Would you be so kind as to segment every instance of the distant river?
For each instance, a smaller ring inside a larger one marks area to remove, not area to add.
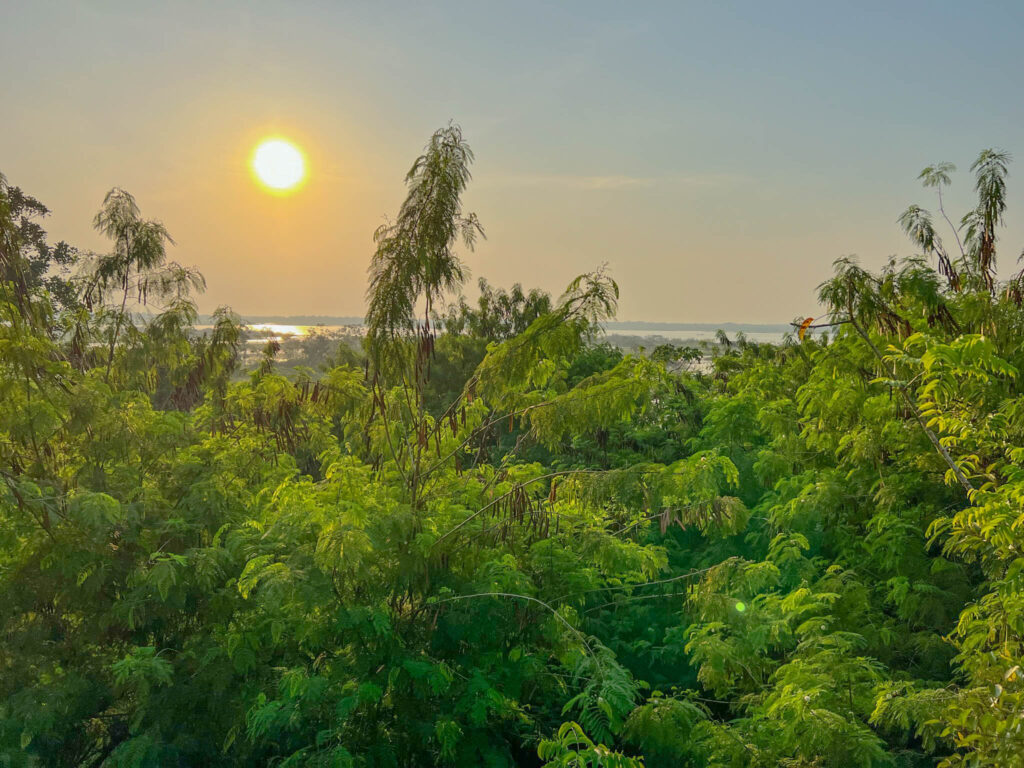
[[[659,337],[670,340],[684,341],[688,340],[705,341],[715,341],[717,332],[705,329],[661,330],[630,329],[626,330],[610,329],[605,332],[610,336],[645,338],[655,338]],[[749,341],[761,343],[781,343],[785,334],[781,332],[752,331],[743,333]],[[735,340],[737,335],[736,331],[731,330],[726,332],[730,340]]]
[[[365,336],[365,326],[357,325],[295,325],[271,323],[254,323],[245,325],[251,337],[246,340],[250,344],[264,344],[271,339],[303,338],[318,333],[353,336]],[[211,325],[200,325],[195,326],[197,330],[203,331],[212,329]]]
[[[365,325],[296,325],[272,323],[254,323],[247,326],[251,337],[246,341],[251,344],[265,344],[269,339],[302,338],[317,333],[324,333],[333,335],[364,336],[366,331]],[[608,329],[607,335],[644,339],[660,338],[672,341],[715,341],[717,331],[702,328],[686,329],[657,330],[641,329]],[[760,343],[781,343],[784,333],[775,331],[745,331],[748,340]],[[730,329],[726,334],[734,341],[738,331]],[[209,330],[211,325],[197,325],[197,330]]]

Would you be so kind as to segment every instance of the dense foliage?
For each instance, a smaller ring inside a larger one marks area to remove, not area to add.
[[[979,203],[953,232],[957,249],[946,249],[926,210],[913,206],[900,220],[921,253],[872,273],[845,259],[821,289],[829,332],[767,346],[740,340],[700,367],[693,349],[665,346],[648,357],[624,354],[599,342],[599,323],[613,316],[619,289],[604,271],[581,276],[559,297],[482,287],[481,301],[448,303],[465,280],[456,241],[471,246],[482,226],[461,208],[472,156],[457,126],[437,132],[408,175],[409,194],[396,220],[378,230],[371,268],[366,359],[342,349],[324,369],[279,369],[274,344],[245,376],[239,372],[240,320],[221,309],[211,330],[197,332],[194,294],[205,286],[198,273],[166,260],[171,236],[121,189],[110,192],[94,222],[112,248],[98,256],[50,245],[36,220],[46,208],[0,180],[0,754],[9,766],[285,765],[290,766],[1024,766],[1024,431],[1022,279],[998,280],[995,245],[1005,211],[1006,155],[986,150],[973,167]],[[952,169],[943,163],[921,174],[941,194]]]

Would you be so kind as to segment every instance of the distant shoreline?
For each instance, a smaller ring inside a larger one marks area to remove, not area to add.
[[[727,322],[715,323],[650,322],[646,321],[616,321],[603,324],[604,329],[609,332],[636,331],[664,331],[681,332],[690,331],[713,332],[719,330],[730,332],[759,333],[784,333],[792,331],[791,325],[787,323],[768,324]],[[365,318],[352,316],[298,315],[242,315],[243,320],[249,324],[276,324],[298,326],[362,326]],[[199,324],[210,324],[213,318],[208,315],[200,315]]]

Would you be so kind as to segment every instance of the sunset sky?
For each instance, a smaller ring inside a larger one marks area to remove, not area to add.
[[[479,216],[488,237],[466,259],[472,274],[504,287],[516,281],[558,292],[575,274],[607,263],[622,289],[620,320],[782,322],[815,309],[814,291],[838,256],[857,253],[869,266],[910,250],[895,222],[908,203],[934,204],[915,176],[928,163],[948,159],[960,167],[947,207],[959,216],[972,195],[968,167],[981,148],[995,146],[1014,153],[1009,211],[1020,211],[1024,177],[1024,106],[1020,49],[1024,2],[393,3],[377,2],[0,2],[0,111],[0,173],[53,209],[48,231],[86,249],[104,248],[90,221],[108,188],[120,185],[135,194],[145,215],[163,220],[177,242],[171,258],[199,267],[210,284],[200,309],[227,304],[244,314],[362,315],[373,231],[404,199],[403,175],[432,132],[452,119],[460,124],[478,159],[464,205]],[[305,152],[309,177],[294,195],[272,195],[255,183],[246,163],[260,138],[286,136]],[[1003,232],[1002,271],[1008,273],[1024,242],[1020,217]]]

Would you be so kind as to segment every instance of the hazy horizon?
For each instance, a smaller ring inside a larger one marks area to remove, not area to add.
[[[5,84],[5,125],[0,137],[0,173],[53,209],[47,231],[84,249],[106,248],[90,222],[108,188],[120,185],[135,194],[145,216],[162,220],[177,241],[170,257],[201,269],[210,286],[198,303],[203,313],[225,304],[242,313],[362,315],[373,231],[404,199],[403,175],[432,132],[454,119],[477,155],[464,207],[478,214],[488,236],[466,254],[469,297],[479,276],[498,286],[540,287],[557,295],[574,275],[606,263],[622,290],[619,318],[639,321],[777,323],[816,312],[815,291],[839,256],[856,254],[869,268],[912,250],[895,221],[910,202],[934,208],[934,197],[915,180],[922,166],[945,159],[959,165],[946,205],[957,217],[973,196],[967,169],[980,149],[993,146],[1020,154],[1024,104],[1001,96],[1015,91],[1016,47],[1024,6],[1007,2],[986,5],[986,14],[999,20],[981,39],[966,37],[978,10],[952,3],[875,3],[839,8],[810,3],[618,6],[613,4],[445,4],[443,11],[412,4],[232,3],[142,7],[126,3],[40,2],[6,7],[0,35],[0,64],[20,75]],[[306,152],[310,176],[303,190],[286,197],[268,195],[251,180],[246,161],[258,140],[270,134],[285,134]],[[1008,245],[1024,239],[1019,220],[1002,233]]]
[[[622,318],[600,323],[602,327],[617,331],[631,330],[654,331],[665,330],[669,331],[690,329],[713,330],[742,330],[746,329],[767,330],[789,329],[793,327],[792,322],[758,323],[747,323],[731,321],[693,322],[665,321],[652,321]],[[330,326],[361,325],[365,323],[365,318],[361,316],[335,315],[283,314],[248,312],[239,312],[235,311],[244,322],[258,324],[284,324],[300,326],[310,326],[323,325]],[[214,317],[210,314],[200,314],[197,321],[202,325],[210,323]]]

